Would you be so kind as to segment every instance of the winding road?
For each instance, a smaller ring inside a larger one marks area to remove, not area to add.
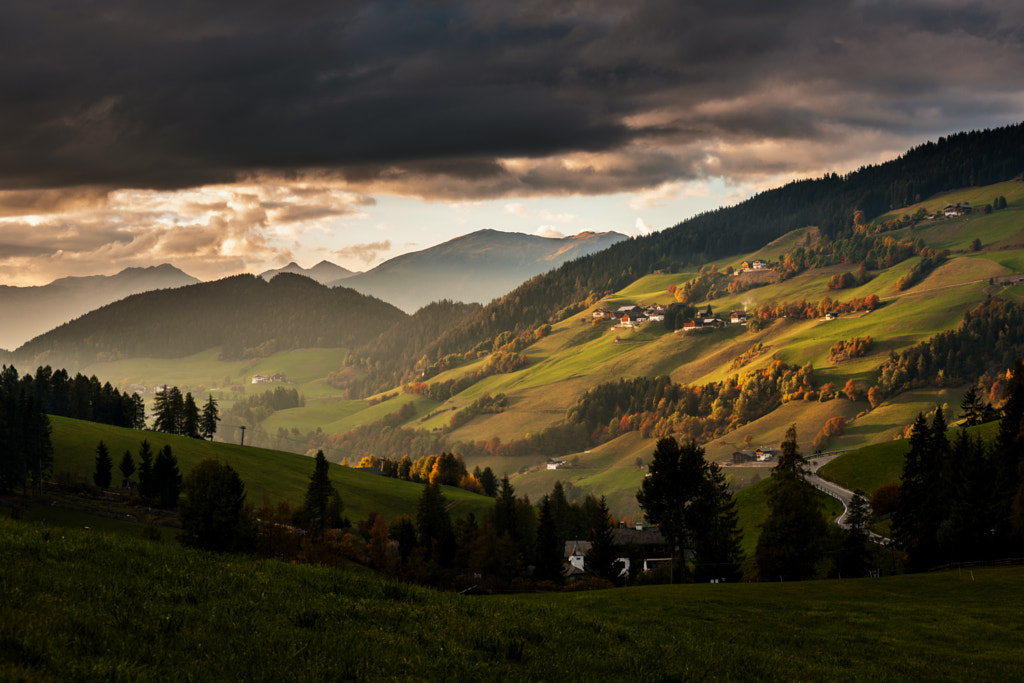
[[[823,478],[817,474],[820,467],[842,455],[846,451],[842,451],[807,460],[809,468],[809,472],[806,478],[811,485],[838,500],[844,505],[844,511],[836,520],[837,524],[844,528],[847,527],[846,518],[850,502],[854,496],[853,492]],[[889,545],[892,540],[868,530],[869,540],[880,545]]]

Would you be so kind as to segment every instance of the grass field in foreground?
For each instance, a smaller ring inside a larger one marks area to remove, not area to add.
[[[773,680],[1013,680],[1024,667],[1024,618],[1020,609],[1024,569],[1006,568],[858,580],[758,584],[658,586],[593,592],[474,598],[389,582],[370,574],[208,554],[109,534],[53,529],[0,519],[0,679],[44,681],[85,680],[177,681],[184,680]]]

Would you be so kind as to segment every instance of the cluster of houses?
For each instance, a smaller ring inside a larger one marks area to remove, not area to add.
[[[660,304],[653,304],[649,306],[633,305],[623,306],[615,311],[603,308],[596,309],[591,316],[596,320],[618,320],[618,327],[633,328],[648,322],[660,322],[665,320],[665,307]]]
[[[687,320],[683,324],[676,332],[685,334],[699,332],[705,332],[724,327],[728,324],[723,320],[712,315],[710,306],[702,316]],[[736,325],[745,325],[747,321],[747,315],[745,311],[741,310],[736,310],[729,314],[729,324]]]
[[[287,382],[287,378],[284,373],[276,373],[272,375],[256,375],[252,376],[251,381],[252,384],[274,383]]]
[[[746,272],[768,270],[769,265],[765,260],[759,259],[755,259],[750,261],[743,261],[740,268],[741,272]]]

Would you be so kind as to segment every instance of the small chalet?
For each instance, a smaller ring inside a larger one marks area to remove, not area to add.
[[[743,261],[741,264],[741,270],[745,271],[758,270],[764,270],[768,268],[768,263],[761,259],[756,259],[749,261]]]
[[[730,324],[745,324],[747,319],[747,315],[745,311],[739,310],[730,312]]]
[[[755,456],[753,451],[745,451],[735,451],[732,455],[732,463],[735,465],[739,465],[751,462],[755,460]]]
[[[825,317],[826,320],[834,320],[838,318],[839,317],[839,313],[835,311],[827,311]]]
[[[608,309],[603,308],[599,308],[594,311],[592,315],[593,319],[612,319],[617,317],[616,314]]]
[[[612,530],[612,538],[616,551],[617,561],[621,566],[621,576],[627,576],[630,566],[629,554],[639,557],[643,562],[641,571],[646,572],[671,561],[671,553],[667,542],[657,527],[646,527],[639,524],[634,527],[621,526]],[[578,578],[586,573],[586,563],[592,548],[592,542],[585,540],[570,540],[565,542],[563,554],[564,561],[563,573],[566,578]]]
[[[704,324],[703,319],[689,319],[683,323],[682,329],[683,333],[700,332],[704,331]]]
[[[950,204],[945,207],[943,212],[945,217],[955,217],[967,215],[973,212],[970,203],[958,203],[956,204]]]
[[[567,460],[559,458],[557,459],[549,459],[546,464],[546,470],[556,470],[564,468],[568,466]]]
[[[759,462],[768,462],[775,459],[779,451],[778,448],[761,446],[755,452],[755,460]]]

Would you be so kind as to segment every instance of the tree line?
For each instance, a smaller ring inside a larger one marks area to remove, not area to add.
[[[136,393],[121,392],[108,382],[101,384],[95,375],[87,377],[79,373],[72,378],[65,369],[54,370],[48,365],[39,367],[34,375],[27,373],[21,377],[14,366],[4,366],[0,372],[0,382],[3,391],[14,395],[23,390],[46,414],[135,429],[145,429],[145,407],[143,399]]]

